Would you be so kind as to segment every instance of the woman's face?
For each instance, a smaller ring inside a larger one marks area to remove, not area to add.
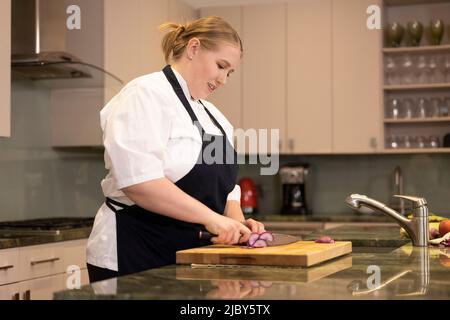
[[[208,50],[202,47],[198,39],[192,38],[189,44],[186,53],[190,65],[189,70],[189,76],[187,80],[188,85],[191,96],[195,99],[204,99],[221,87],[226,84],[227,78],[236,68],[240,61],[241,53],[240,48],[227,43],[220,44],[216,51]]]

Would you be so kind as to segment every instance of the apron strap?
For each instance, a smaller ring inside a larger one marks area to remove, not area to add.
[[[114,205],[123,209],[128,208],[129,206],[114,200],[108,197],[106,197],[105,203],[113,212],[117,212],[119,210],[115,208]]]
[[[163,68],[163,72],[168,80],[179,99],[182,103],[189,115],[193,123],[198,129],[202,138],[203,135],[203,128],[202,128],[198,119],[191,107],[185,95],[183,90],[180,85],[170,65],[168,65]]]

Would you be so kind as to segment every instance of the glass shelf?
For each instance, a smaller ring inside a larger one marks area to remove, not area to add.
[[[450,47],[449,43],[444,45],[420,46],[414,47],[406,47],[388,48],[384,48],[382,53],[389,54],[413,53],[441,53],[450,52]]]
[[[429,84],[411,84],[391,85],[384,85],[383,88],[386,91],[401,91],[410,90],[437,89],[450,89],[450,83],[431,83]]]
[[[443,122],[450,122],[450,117],[436,117],[434,118],[423,118],[403,119],[394,119],[386,118],[384,119],[384,123],[389,124],[394,124],[423,123]]]

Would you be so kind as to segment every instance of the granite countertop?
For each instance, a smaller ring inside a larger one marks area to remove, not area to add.
[[[89,237],[92,227],[84,227],[82,228],[61,229],[58,233],[48,232],[31,231],[25,230],[27,231],[8,230],[0,229],[0,250],[4,249],[43,244],[87,238]]]
[[[77,290],[68,290],[55,293],[54,299],[134,299],[193,300],[216,299],[286,300],[319,299],[450,299],[450,248],[418,248],[407,244],[390,252],[382,253],[353,253],[310,268],[247,266],[210,266],[192,267],[188,265],[172,265],[135,274],[94,283]],[[379,282],[375,282],[378,276]]]
[[[368,222],[385,223],[383,222],[391,223],[395,221],[393,219],[383,214],[381,215],[338,215],[322,216],[317,214],[313,215],[289,215],[269,214],[248,216],[259,221],[272,221],[295,222],[362,222],[360,223]]]
[[[302,240],[314,240],[322,236],[326,235],[331,237],[337,241],[351,241],[353,247],[398,247],[410,242],[410,239],[400,235],[400,226],[342,226],[331,229],[314,231],[302,237]]]

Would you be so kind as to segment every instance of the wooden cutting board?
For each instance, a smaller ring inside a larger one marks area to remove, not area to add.
[[[303,283],[309,283],[331,275],[338,272],[345,270],[352,267],[352,255],[346,255],[321,264],[306,268],[301,267],[271,266],[249,266],[198,264],[193,264],[189,267],[184,268],[178,267],[176,270],[176,280],[221,280],[225,281],[229,280],[244,281]]]
[[[348,241],[339,241],[333,244],[316,243],[313,241],[300,241],[286,245],[262,248],[248,248],[237,246],[216,245],[179,251],[176,254],[176,262],[179,264],[210,264],[243,265],[291,266],[309,267],[317,264],[352,252],[352,244]]]

